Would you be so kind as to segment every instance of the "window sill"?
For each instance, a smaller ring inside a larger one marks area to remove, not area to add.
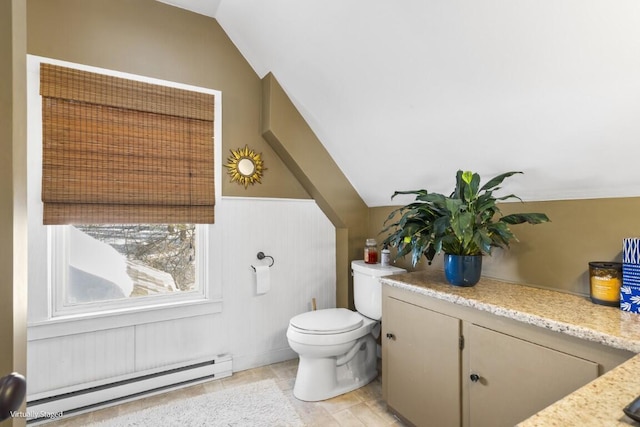
[[[27,340],[32,341],[68,335],[133,326],[143,324],[218,313],[222,311],[222,300],[209,300],[186,301],[141,307],[134,307],[122,309],[115,309],[96,313],[78,314],[60,316],[47,320],[28,324],[27,335]]]

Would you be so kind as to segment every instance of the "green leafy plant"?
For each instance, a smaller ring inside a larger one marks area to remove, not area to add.
[[[508,248],[511,241],[517,239],[508,226],[522,223],[537,224],[548,222],[549,218],[544,213],[519,213],[502,216],[496,202],[511,199],[522,199],[512,194],[496,198],[493,193],[498,190],[500,185],[506,178],[523,172],[509,172],[498,175],[480,187],[480,176],[476,173],[459,170],[456,175],[456,187],[449,197],[438,193],[431,193],[426,190],[402,191],[395,191],[391,199],[400,194],[416,194],[415,201],[391,212],[385,223],[385,227],[381,233],[392,232],[384,239],[383,244],[397,248],[396,259],[411,254],[412,266],[416,265],[424,254],[430,265],[435,255],[443,251],[448,254],[459,255],[490,255],[493,247]],[[399,214],[400,219],[392,223]]]

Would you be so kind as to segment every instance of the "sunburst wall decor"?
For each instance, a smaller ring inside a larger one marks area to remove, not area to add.
[[[253,149],[249,149],[248,146],[234,150],[230,150],[232,155],[228,157],[227,162],[224,166],[228,168],[228,173],[231,177],[231,182],[237,182],[247,188],[249,184],[260,183],[263,171],[267,170],[264,166],[263,161],[261,157],[261,153],[256,153]]]

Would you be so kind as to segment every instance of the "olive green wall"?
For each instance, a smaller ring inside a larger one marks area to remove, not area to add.
[[[519,212],[544,212],[550,217],[552,222],[533,226],[528,224],[515,225],[512,229],[520,241],[512,243],[510,251],[497,250],[491,257],[485,257],[483,261],[483,275],[512,282],[530,284],[585,295],[589,295],[588,261],[621,261],[622,238],[640,236],[640,198],[610,198],[602,199],[513,203],[504,203],[499,206],[504,214]],[[392,209],[388,206],[370,209],[370,234],[379,233],[385,220]],[[438,256],[433,266],[427,266],[426,259],[417,266],[418,269],[431,268],[442,268],[442,256]],[[399,265],[407,266],[408,258]],[[379,234],[379,241],[384,237]]]
[[[223,109],[223,162],[230,154],[230,150],[247,146],[262,154],[266,170],[261,183],[246,188],[230,181],[225,168],[223,172],[222,193],[226,196],[237,196],[291,198],[310,198],[306,191],[261,136],[261,81],[218,24],[216,20],[151,0],[27,0],[28,34],[28,53],[36,55],[214,89],[222,91]]]
[[[215,20],[151,0],[28,0],[28,53],[52,58],[221,90],[223,103],[223,152],[226,160],[230,151],[247,145],[263,155],[266,170],[262,182],[247,189],[230,181],[225,172],[222,189],[223,195],[286,198],[314,198],[336,227],[337,305],[347,306],[351,305],[349,260],[360,256],[366,232],[367,208],[288,99],[286,115],[277,115],[282,109],[273,110],[281,133],[286,127],[294,137],[274,147],[281,148],[279,153],[263,138],[263,89],[261,81]]]
[[[15,371],[26,374],[26,313],[27,309],[26,250],[26,108],[26,10],[23,0],[0,0],[0,208],[0,275],[1,279],[0,284],[0,377]],[[1,425],[25,426],[25,418],[10,418]]]
[[[323,211],[336,227],[336,275],[337,303],[338,307],[353,307],[353,300],[350,267],[350,260],[362,258],[363,244],[366,238],[367,228],[368,208],[295,107],[273,75],[269,74],[263,78],[263,135],[288,166]]]

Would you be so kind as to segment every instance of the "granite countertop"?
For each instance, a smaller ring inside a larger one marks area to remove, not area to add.
[[[611,347],[640,353],[640,314],[628,313],[617,308],[593,304],[587,297],[484,278],[474,287],[456,287],[446,283],[442,271],[422,271],[383,277],[382,282],[387,285],[480,310],[583,339],[600,343]],[[621,409],[640,394],[640,355],[634,357],[519,424],[523,427],[544,426],[617,426],[640,425],[624,415]]]

